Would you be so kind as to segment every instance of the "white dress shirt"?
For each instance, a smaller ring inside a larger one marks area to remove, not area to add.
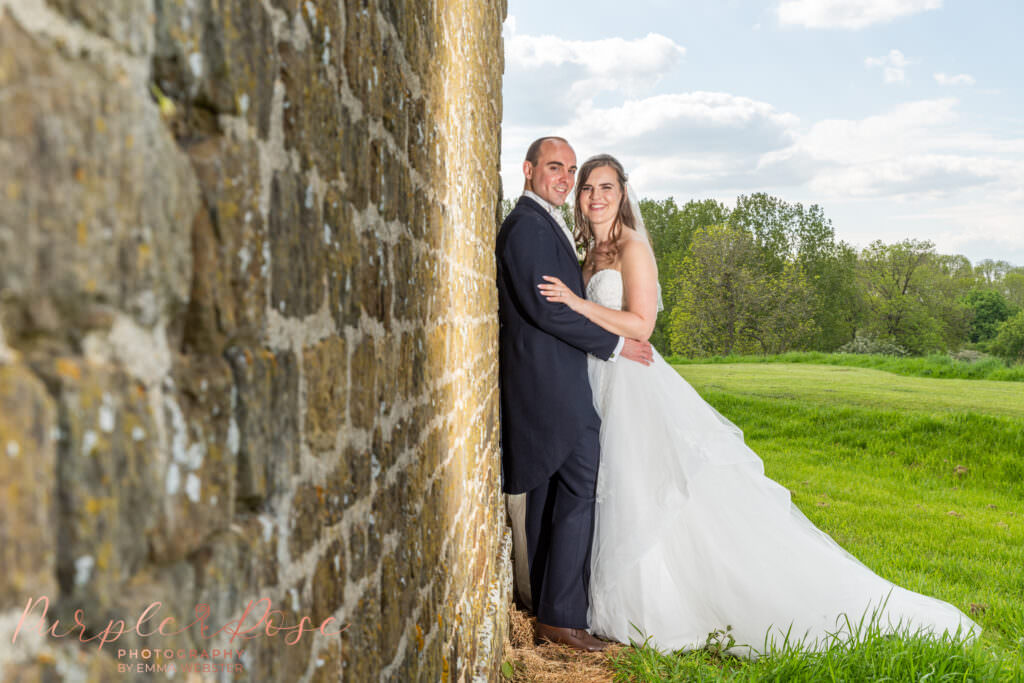
[[[575,240],[565,221],[560,209],[530,190],[524,190],[523,195],[535,201],[539,204],[552,216],[556,223],[562,230],[566,237],[570,246],[575,250]],[[620,336],[618,343],[608,360],[614,362],[624,346],[625,338]]]
[[[532,199],[541,205],[551,215],[562,230],[573,249],[575,252],[575,240],[565,221],[560,208],[554,206],[535,193],[529,190],[524,190],[523,195]]]

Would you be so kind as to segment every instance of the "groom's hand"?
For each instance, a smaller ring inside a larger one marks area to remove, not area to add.
[[[651,344],[649,342],[626,338],[619,354],[626,359],[636,361],[648,367],[653,361],[653,353]]]

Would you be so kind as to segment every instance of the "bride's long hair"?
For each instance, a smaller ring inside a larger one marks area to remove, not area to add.
[[[574,216],[575,220],[575,241],[588,257],[593,250],[596,258],[607,259],[613,263],[619,252],[618,243],[623,226],[636,231],[636,222],[627,191],[627,176],[621,163],[614,157],[608,154],[600,154],[590,158],[579,168],[575,194]],[[596,240],[591,223],[582,213],[580,188],[586,183],[590,174],[599,167],[611,167],[616,174],[622,196],[616,218],[609,233],[607,245],[598,250],[596,246]]]

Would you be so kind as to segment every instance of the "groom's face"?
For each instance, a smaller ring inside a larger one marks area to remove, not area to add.
[[[542,144],[536,165],[532,164],[528,161],[524,162],[523,169],[526,180],[525,187],[555,206],[564,204],[573,187],[575,175],[577,169],[575,152],[567,143],[556,140],[547,140]]]

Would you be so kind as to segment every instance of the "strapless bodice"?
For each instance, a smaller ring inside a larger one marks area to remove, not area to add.
[[[586,298],[610,309],[622,310],[623,304],[623,281],[620,271],[613,269],[603,269],[596,272],[590,279],[586,288]]]

